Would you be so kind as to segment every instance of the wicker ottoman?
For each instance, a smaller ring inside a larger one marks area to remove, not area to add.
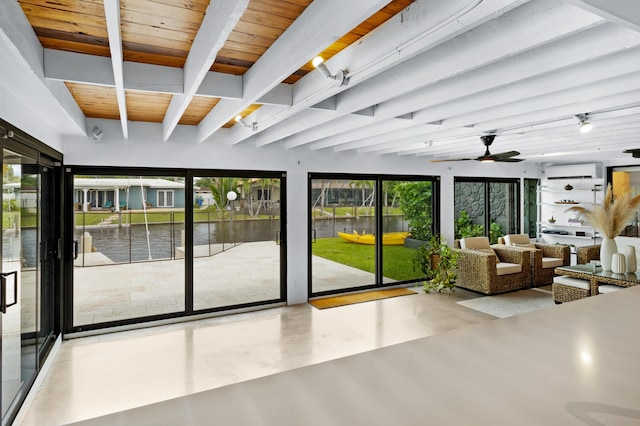
[[[555,276],[553,279],[552,289],[554,301],[556,304],[578,300],[591,295],[590,282],[582,279],[564,276]]]

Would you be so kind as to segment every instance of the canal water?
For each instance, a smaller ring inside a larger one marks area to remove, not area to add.
[[[84,230],[91,235],[93,248],[116,263],[168,259],[176,257],[175,248],[182,246],[183,223],[173,224],[149,224],[149,245],[147,241],[145,225],[118,228],[116,225],[86,228],[77,227],[74,233],[74,239],[80,241]],[[261,241],[277,241],[280,222],[278,218],[263,220],[238,220],[233,222],[233,228],[230,221],[202,223],[196,223],[194,227],[194,245],[227,244],[232,247],[235,243]],[[312,220],[312,233],[317,238],[337,237],[337,232],[375,233],[375,222],[373,217],[362,217],[358,218],[324,219]],[[3,253],[20,255],[20,245],[22,248],[21,255],[26,266],[35,266],[36,243],[36,230],[29,228],[23,228],[14,238],[3,238]],[[408,225],[402,216],[385,216],[383,225],[385,232],[408,231]]]
[[[199,223],[194,224],[194,245],[221,244],[228,244],[231,248],[235,242],[277,241],[280,222],[278,218],[269,220],[244,220],[234,221],[232,228],[230,221],[219,222]],[[90,231],[93,239],[93,244],[97,249],[115,262],[141,261],[149,260],[149,251],[144,226],[139,225],[132,228],[131,235],[128,228],[112,228]],[[151,259],[166,259],[176,255],[174,247],[182,246],[181,237],[184,224],[178,224],[149,225],[149,232],[151,252]],[[315,238],[337,237],[337,231],[350,233],[354,230],[360,232],[375,233],[375,222],[373,217],[362,217],[358,218],[312,220],[312,228],[315,232]],[[384,224],[385,231],[391,232],[407,230],[408,226],[402,216],[386,216]]]

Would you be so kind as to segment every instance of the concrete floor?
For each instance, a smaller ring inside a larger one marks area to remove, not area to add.
[[[121,332],[64,341],[31,405],[19,414],[18,425],[59,425],[120,411],[326,361],[489,321],[495,318],[461,306],[454,302],[478,296],[460,289],[452,294],[418,294],[322,310],[304,304],[131,331]]]

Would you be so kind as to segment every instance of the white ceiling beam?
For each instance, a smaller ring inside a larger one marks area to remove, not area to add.
[[[516,116],[530,117],[517,124],[523,125],[586,113],[603,108],[588,108],[590,101],[617,94],[624,94],[630,90],[640,90],[640,73],[636,72],[598,82],[594,82],[587,86],[575,87],[537,96],[522,98],[513,98],[518,101],[506,102],[497,106],[476,109],[471,112],[449,117],[443,120],[443,127],[447,128],[472,125],[476,128],[484,131],[499,130],[512,125],[500,126],[501,121],[511,122],[509,117]],[[552,115],[557,111],[565,111],[564,114]],[[547,117],[542,120],[538,117]],[[554,112],[546,112],[551,109]],[[624,101],[623,105],[629,103]]]
[[[570,0],[568,1],[595,14],[597,14],[611,21],[627,27],[637,32],[640,32],[640,8],[637,0]]]
[[[581,111],[588,112],[622,107],[626,106],[637,105],[640,92],[637,88],[639,84],[633,84],[628,89],[614,94],[587,100],[574,102],[570,102],[559,105],[550,105],[546,108],[524,112],[516,109],[512,115],[506,116],[495,116],[491,119],[477,123],[474,127],[482,132],[490,132],[496,129],[508,129],[522,127],[530,124],[541,123],[552,120],[556,120],[560,117],[569,117]]]
[[[326,62],[328,68],[335,71],[341,69],[349,70],[349,92],[359,83],[441,42],[464,32],[474,26],[491,19],[497,14],[523,3],[523,0],[502,1],[498,0],[485,0],[478,4],[478,0],[461,0],[446,2],[435,0],[424,0],[413,3],[401,13],[397,14],[356,43],[346,48]],[[294,98],[292,107],[260,124],[258,131],[282,122],[307,107],[345,90],[346,86],[336,88],[317,72],[311,72],[294,84]],[[368,107],[373,103],[363,104],[359,107],[341,114],[352,113]],[[243,139],[232,141],[237,144]],[[288,125],[291,120],[281,124]],[[315,54],[308,55],[308,60]],[[246,134],[245,138],[252,135]]]
[[[223,99],[216,106],[199,124],[199,142],[203,141],[224,125],[228,120],[241,112],[255,101],[269,92],[325,48],[387,4],[390,0],[352,0],[348,2],[341,0],[325,0],[311,3],[304,11],[244,75],[244,100]]]
[[[281,140],[291,135],[321,124],[328,123],[336,118],[334,111],[326,110],[320,110],[308,109],[299,113],[290,125],[286,126],[278,126],[270,128],[254,136],[251,140],[256,142],[256,146],[261,147],[276,141]],[[373,118],[361,115],[364,119],[369,121],[369,123],[373,123]]]
[[[562,39],[574,33],[602,22],[602,18],[567,4],[557,5],[554,1],[529,3],[512,10],[494,21],[486,21],[496,15],[476,15],[474,19],[481,20],[482,25],[472,29],[462,39],[455,39],[434,48],[368,80],[337,95],[337,114],[348,114],[374,104],[381,104],[376,110],[376,117],[383,118],[408,113],[412,111],[398,108],[385,114],[383,103],[399,96],[404,96],[431,84],[435,87],[452,77],[452,69],[461,74],[521,53],[530,50],[546,43]],[[355,55],[359,50],[349,51],[349,47],[331,59],[337,58],[344,52]],[[470,15],[476,12],[479,6],[459,19],[471,20]],[[571,52],[570,57],[579,57],[585,49],[578,49],[577,53]],[[297,86],[311,75],[307,75],[297,83],[294,89],[294,103]],[[483,2],[485,14],[491,2]],[[530,23],[533,19],[537,23],[533,27]],[[562,62],[562,57],[558,56],[557,61]],[[288,126],[292,120],[281,125]],[[354,49],[362,47],[358,44]]]
[[[258,99],[256,103],[263,104],[291,106],[292,102],[292,84],[280,83],[282,84],[277,85],[270,91],[263,96]],[[242,92],[242,87],[240,89]],[[242,96],[237,97],[241,98]]]
[[[56,84],[49,86],[44,78],[43,49],[35,33],[17,1],[0,1],[0,57],[2,61],[0,68],[0,85],[28,105],[34,115],[39,117],[53,128],[60,129],[60,134],[75,135],[86,135],[85,116],[73,99],[67,89]]]
[[[415,112],[413,116],[416,122],[429,122],[435,120],[441,120],[454,116],[481,111],[511,103],[513,99],[525,100],[555,93],[563,93],[569,96],[576,96],[568,99],[577,99],[574,97],[588,96],[590,89],[600,82],[617,77],[622,77],[627,73],[640,71],[640,46],[602,57],[590,62],[582,62],[576,65],[563,68],[555,72],[545,74],[493,89],[432,106]],[[565,92],[571,88],[575,89],[570,92]],[[640,43],[640,33],[637,41]]]
[[[525,79],[539,75],[545,76],[552,75],[554,71],[576,64],[576,67],[584,67],[587,71],[592,64],[588,61],[603,55],[614,49],[621,49],[620,58],[616,55],[610,56],[613,62],[622,66],[633,60],[635,55],[624,52],[640,44],[640,35],[635,35],[627,30],[611,24],[596,27],[562,39],[551,45],[546,45],[490,64],[484,67],[473,68],[467,73],[448,79],[379,104],[376,108],[375,116],[376,120],[381,120],[401,114],[408,114],[431,104],[436,111],[452,99],[460,99],[475,93],[491,93],[490,89],[498,88],[503,84],[514,84],[517,88]],[[348,135],[334,135],[335,142],[328,140],[314,148],[325,148],[360,139],[369,135],[359,136],[356,131]],[[441,119],[441,115],[414,120],[413,125]],[[540,87],[545,88],[544,81],[540,79]],[[423,55],[432,57],[434,53],[428,52]],[[347,91],[342,96],[350,96]],[[447,57],[437,58],[444,61]],[[295,138],[295,134],[287,140]],[[606,58],[601,61],[606,64]]]
[[[388,142],[393,140],[397,140],[405,138],[409,138],[426,133],[438,131],[440,129],[440,125],[436,124],[423,124],[396,131],[388,132],[380,134],[360,140],[334,146],[337,152],[360,148],[371,145]],[[312,146],[312,149],[319,149],[317,147],[327,145],[322,143],[317,143]]]
[[[104,86],[109,87],[115,87],[114,77],[109,58],[93,55],[49,49],[44,49],[44,59],[45,79],[52,80]],[[181,68],[124,61],[123,66],[124,90],[131,90],[171,94],[184,94],[184,74]],[[196,92],[196,96],[203,96],[221,98],[242,98],[242,76],[209,71]]]
[[[419,91],[418,96],[414,93],[380,104],[376,110],[376,117],[383,117],[406,111],[407,105],[411,108],[421,104],[428,107],[413,114],[413,125],[443,119],[459,111],[469,111],[482,110],[493,105],[509,103],[511,99],[520,99],[530,93],[534,94],[562,88],[564,83],[571,87],[573,83],[591,83],[606,76],[637,69],[640,64],[636,59],[640,36],[630,32],[623,28],[617,28],[611,24],[597,27],[560,41],[483,67],[473,69],[467,73],[444,81]],[[610,55],[605,55],[613,47],[621,50]],[[451,128],[453,124],[444,122],[444,128]],[[346,138],[342,138],[341,143],[349,142]],[[602,59],[592,60],[602,55]],[[464,125],[474,124],[467,121]],[[506,86],[498,86],[504,82]]]
[[[365,146],[358,148],[358,152],[377,152],[381,154],[386,154],[394,152],[406,151],[414,148],[417,143],[420,143],[420,147],[430,146],[433,142],[434,139],[452,137],[462,137],[475,134],[475,129],[462,127],[458,128],[426,132],[407,138],[401,138],[390,140],[386,142]]]
[[[557,40],[601,22],[602,18],[567,4],[559,4],[555,1],[542,0],[525,4],[502,15],[497,19],[470,30],[462,37],[440,45],[432,49],[428,53],[409,60],[396,69],[376,76],[338,96],[338,111],[346,113],[374,103],[380,104],[401,95],[407,94],[432,84],[438,84],[444,80]]]
[[[111,64],[116,92],[122,130],[124,139],[128,139],[128,117],[125,92],[124,87],[123,56],[120,17],[120,0],[104,0],[104,7],[109,43],[109,47],[111,58]]]
[[[570,66],[590,66],[589,61],[617,51],[623,51],[640,45],[640,36],[630,32],[613,24],[605,24],[570,36],[559,40],[478,68],[473,68],[467,72],[384,102],[379,104],[376,110],[376,116],[381,118],[396,116],[403,113],[425,109],[431,106],[435,108],[453,100],[467,97],[474,94],[485,92],[510,84],[518,85],[528,78],[547,75]],[[416,123],[430,121],[426,117]],[[443,117],[437,116],[431,119],[440,119]]]
[[[401,119],[387,120],[383,122],[373,122],[366,117],[354,115],[347,115],[331,121],[331,125],[320,125],[297,133],[285,139],[285,146],[288,148],[293,148],[334,136],[338,137],[351,134],[375,135],[382,130],[389,131],[393,131],[401,129],[411,125],[410,120]]]
[[[184,65],[184,94],[173,96],[163,120],[163,137],[164,141],[168,140],[210,69],[219,51],[222,47],[247,8],[249,0],[212,1],[207,8],[204,19],[197,33]]]

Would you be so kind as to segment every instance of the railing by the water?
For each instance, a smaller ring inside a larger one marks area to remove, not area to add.
[[[185,255],[186,232],[183,211],[178,210],[142,212],[136,211],[112,212],[76,212],[74,238],[80,242],[80,252],[76,266],[92,266],[117,263],[128,263],[183,259]],[[247,215],[227,211],[223,212],[212,211],[194,213],[193,238],[194,257],[204,257],[216,255],[244,242],[263,241],[277,241],[277,233],[280,229],[280,218],[276,216],[253,218]]]

